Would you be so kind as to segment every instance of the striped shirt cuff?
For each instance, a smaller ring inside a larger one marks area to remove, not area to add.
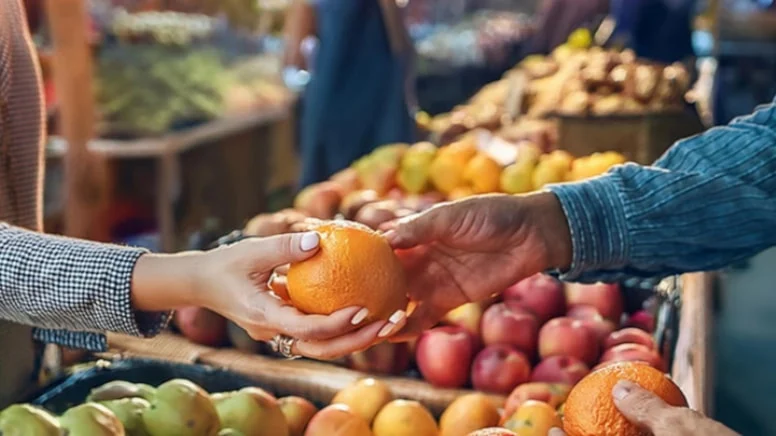
[[[561,280],[572,281],[584,276],[584,272],[616,269],[625,266],[629,251],[629,239],[624,205],[618,189],[616,179],[608,174],[582,182],[551,185],[546,188],[555,194],[560,202],[568,221],[572,243],[572,264],[569,270],[560,272],[559,276]]]

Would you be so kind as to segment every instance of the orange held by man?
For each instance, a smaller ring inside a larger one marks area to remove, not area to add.
[[[655,394],[672,406],[687,407],[686,398],[677,385],[664,373],[642,362],[622,362],[609,365],[591,373],[575,385],[564,404],[563,417],[563,427],[568,436],[643,436],[647,434],[635,425],[626,420],[616,407],[612,397],[612,389],[619,380],[628,380]]]
[[[404,270],[389,244],[381,235],[365,226],[354,222],[336,221],[322,224],[312,229],[320,235],[320,250],[313,257],[290,266],[287,276],[287,288],[290,301],[296,308],[305,313],[327,315],[344,308],[356,306],[365,308],[370,312],[366,321],[387,320],[395,311],[407,309],[406,280]]]

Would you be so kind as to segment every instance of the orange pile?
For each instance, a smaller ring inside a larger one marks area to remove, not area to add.
[[[644,363],[638,362],[623,362],[606,366],[586,376],[571,390],[564,405],[563,427],[568,436],[641,436],[646,434],[636,426],[627,421],[614,404],[612,397],[612,389],[619,380],[628,380],[655,394],[672,406],[687,407],[686,398],[676,384],[664,373]]]
[[[320,250],[311,258],[290,266],[287,276],[288,295],[292,304],[301,311],[310,314],[330,314],[340,309],[353,306],[366,307],[370,313],[366,321],[387,320],[395,311],[407,309],[406,282],[404,270],[387,241],[378,233],[361,224],[338,221],[323,224],[313,229],[320,235]]]

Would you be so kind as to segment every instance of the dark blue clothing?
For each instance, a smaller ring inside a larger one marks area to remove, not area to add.
[[[670,63],[684,60],[694,55],[692,44],[692,19],[695,9],[695,0],[613,0],[611,4],[611,14],[616,20],[615,38],[622,37],[626,40],[626,44],[636,52],[637,56],[659,62]]]
[[[316,3],[319,44],[312,69],[312,78],[305,91],[301,124],[302,186],[324,180],[382,144],[411,141],[415,131],[414,122],[405,99],[405,72],[403,64],[391,51],[380,5],[377,0],[321,0]]]

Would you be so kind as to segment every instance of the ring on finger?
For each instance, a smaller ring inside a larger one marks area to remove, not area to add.
[[[293,353],[293,348],[297,341],[297,339],[281,334],[277,334],[269,341],[270,347],[271,345],[273,351],[279,354],[285,358],[291,360],[297,359],[303,357]]]

